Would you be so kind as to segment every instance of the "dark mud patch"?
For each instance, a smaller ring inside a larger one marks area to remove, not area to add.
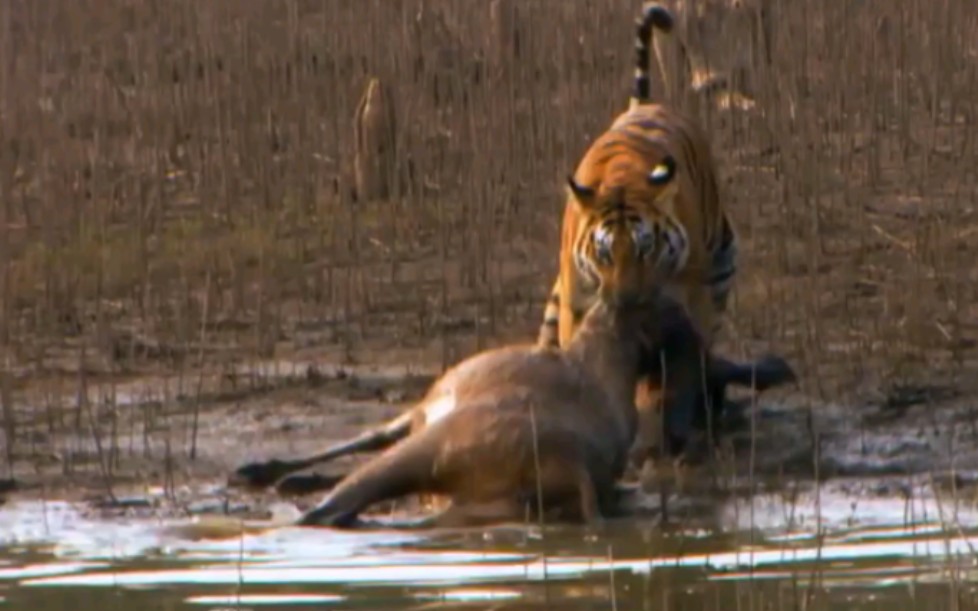
[[[899,408],[889,399],[852,405],[829,403],[811,404],[792,396],[783,402],[765,402],[751,413],[743,414],[739,426],[729,434],[740,455],[753,453],[757,467],[762,473],[781,466],[787,472],[821,478],[840,476],[863,477],[878,475],[909,475],[927,473],[962,473],[975,471],[978,466],[978,405],[970,398],[959,397],[951,388],[933,389],[927,400],[921,392],[913,402],[902,399]]]

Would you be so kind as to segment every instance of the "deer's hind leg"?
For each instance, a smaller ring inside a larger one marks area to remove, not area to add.
[[[238,468],[229,478],[229,485],[259,488],[270,486],[290,474],[349,454],[378,451],[388,448],[409,435],[412,425],[412,413],[408,411],[376,428],[370,429],[351,439],[334,444],[319,453],[305,457],[289,460],[272,459],[268,461],[249,463]]]
[[[323,500],[319,505],[305,514],[299,521],[299,525],[311,525],[349,527],[354,525],[360,513],[374,503],[415,493],[432,492],[434,463],[440,445],[438,429],[427,429],[406,439],[358,468],[338,484]]]

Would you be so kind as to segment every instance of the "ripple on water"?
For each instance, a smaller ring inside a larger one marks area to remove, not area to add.
[[[234,607],[242,605],[294,605],[317,604],[327,604],[346,601],[346,597],[337,595],[317,594],[279,594],[271,593],[265,594],[210,595],[192,596],[183,600],[188,604],[211,605],[226,605]]]
[[[714,523],[697,523],[687,532],[661,532],[648,522],[626,521],[596,541],[577,528],[547,529],[541,541],[539,531],[508,528],[492,532],[498,536],[473,536],[472,531],[459,533],[352,532],[285,527],[232,540],[183,540],[167,535],[164,523],[153,521],[102,521],[85,517],[64,502],[35,505],[0,508],[0,539],[7,548],[20,547],[20,554],[0,553],[0,581],[33,595],[56,587],[171,592],[187,605],[236,606],[347,605],[366,592],[381,592],[387,599],[464,604],[525,598],[543,584],[568,588],[604,583],[606,597],[612,570],[619,581],[663,575],[680,576],[699,593],[741,582],[814,584],[821,588],[885,588],[908,583],[944,583],[953,564],[958,581],[978,581],[973,565],[978,547],[978,534],[959,525],[978,524],[978,515],[961,508],[952,511],[930,498],[909,508],[903,499],[844,498],[828,487],[820,491],[818,506],[805,494],[793,497],[792,516],[808,516],[807,520],[775,520],[789,508],[779,496],[753,497],[754,522],[743,522],[751,503],[739,501],[719,505],[711,517]],[[915,517],[917,522],[904,523],[907,516]]]
[[[538,555],[519,558],[512,554],[487,552],[462,560],[456,553],[440,560],[441,551],[415,555],[414,561],[402,557],[391,563],[388,555],[358,555],[331,562],[322,558],[316,564],[279,561],[273,563],[254,561],[233,566],[203,566],[181,569],[163,569],[148,571],[103,571],[30,578],[20,582],[25,586],[81,585],[90,586],[133,586],[195,584],[227,585],[242,584],[331,584],[416,585],[425,584],[458,585],[516,580],[525,581],[558,580],[580,578],[589,573],[622,570],[638,573],[671,568],[698,568],[727,575],[749,568],[792,567],[822,563],[830,566],[845,561],[852,563],[888,560],[892,564],[911,559],[935,561],[969,554],[978,544],[978,537],[952,539],[936,537],[928,539],[900,540],[799,547],[756,548],[683,555],[668,555],[610,561],[605,557],[543,558]]]
[[[0,549],[20,548],[48,552],[58,558],[116,561],[129,558],[155,557],[178,558],[188,561],[222,562],[261,559],[278,559],[295,561],[301,559],[346,558],[363,549],[408,543],[419,540],[419,535],[402,532],[341,532],[293,527],[284,527],[257,534],[248,534],[236,539],[191,541],[168,534],[167,527],[173,523],[149,519],[110,520],[87,517],[74,504],[63,502],[22,502],[0,507]]]

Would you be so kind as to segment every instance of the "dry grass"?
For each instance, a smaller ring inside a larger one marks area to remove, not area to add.
[[[449,363],[484,345],[534,336],[555,267],[562,181],[591,140],[626,103],[636,3],[397,0],[202,3],[189,0],[62,0],[47,3],[7,0],[0,7],[0,335],[3,373],[0,395],[8,462],[42,411],[75,414],[48,418],[52,433],[62,425],[87,434],[84,396],[93,382],[144,373],[175,372],[197,383],[202,368],[219,373],[239,361],[319,351],[347,360]],[[978,332],[976,175],[978,8],[972,0],[912,0],[880,6],[852,1],[773,2],[772,63],[755,74],[757,111],[704,113],[718,148],[729,203],[744,239],[743,266],[723,351],[749,355],[769,346],[797,363],[808,395],[833,400],[925,381],[976,390]],[[369,77],[378,77],[389,93],[396,119],[391,196],[383,200],[355,201],[353,185],[354,114]],[[29,383],[52,380],[57,390],[22,396]],[[99,448],[100,464],[111,465],[112,448]],[[16,402],[44,396],[48,405]]]

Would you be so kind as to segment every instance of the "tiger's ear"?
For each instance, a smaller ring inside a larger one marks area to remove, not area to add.
[[[572,175],[567,176],[568,187],[573,196],[580,202],[584,204],[590,203],[595,196],[595,190],[577,183]]]
[[[651,185],[656,186],[662,186],[671,182],[675,176],[676,170],[676,162],[672,156],[667,155],[657,164],[656,164],[648,175],[648,180]]]

